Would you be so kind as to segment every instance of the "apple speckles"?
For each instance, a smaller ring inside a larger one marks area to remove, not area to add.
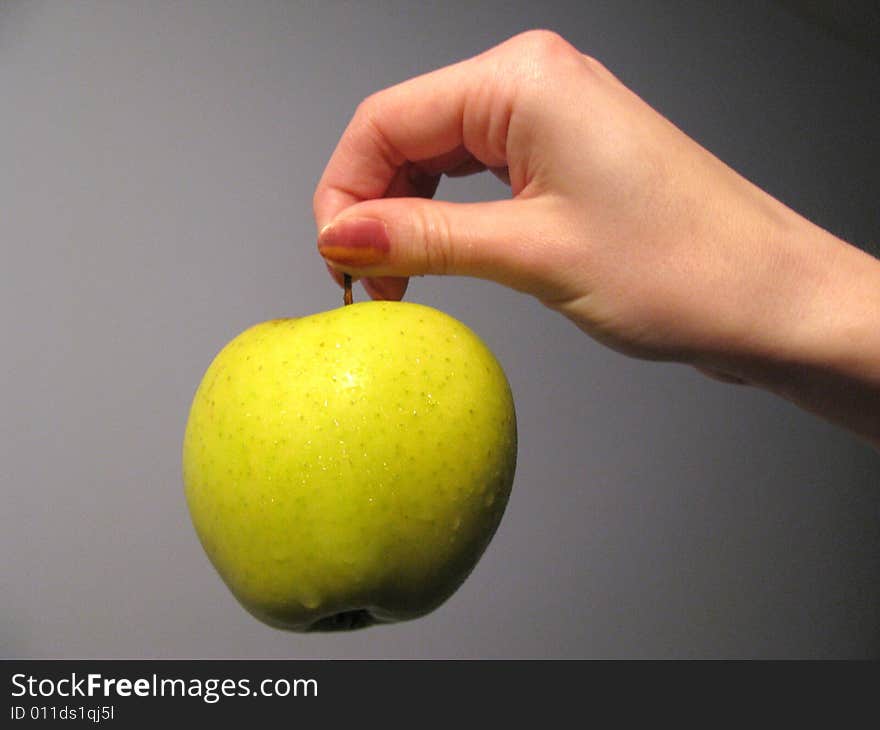
[[[211,396],[202,412],[193,405],[193,434],[185,447],[188,500],[203,545],[231,589],[254,613],[292,627],[306,622],[305,614],[336,611],[346,590],[370,591],[393,569],[395,587],[413,587],[475,549],[478,555],[500,516],[513,472],[503,455],[515,450],[515,434],[486,440],[487,435],[516,430],[509,396],[490,386],[499,373],[479,344],[450,318],[417,305],[362,303],[301,320],[280,320],[231,342],[209,381]],[[393,615],[394,596],[386,596],[389,615]],[[450,532],[461,535],[460,541],[447,539]]]

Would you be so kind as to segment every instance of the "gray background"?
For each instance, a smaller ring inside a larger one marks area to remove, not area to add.
[[[264,627],[240,609],[207,562],[191,528],[180,484],[180,445],[191,394],[221,344],[253,322],[329,309],[340,301],[315,252],[310,202],[315,181],[357,102],[375,89],[474,54],[528,27],[552,27],[601,60],[646,99],[722,158],[796,209],[862,246],[878,237],[880,64],[777,6],[764,2],[612,2],[315,2],[2,2],[0,15],[0,657],[653,657],[880,657],[880,454],[845,433],[763,393],[714,383],[683,367],[635,362],[603,349],[539,304],[486,281],[414,280],[408,298],[440,307],[474,327],[496,352],[509,374],[518,407],[521,443],[514,493],[499,532],[475,572],[447,605],[419,621],[344,635],[295,635]],[[498,182],[485,176],[441,184],[440,196],[470,200],[506,194]]]

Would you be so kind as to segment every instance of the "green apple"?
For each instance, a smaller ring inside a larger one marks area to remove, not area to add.
[[[510,387],[499,363],[482,341],[462,323],[435,309],[413,303],[364,302],[297,319],[278,319],[256,325],[234,338],[211,363],[194,397],[183,442],[183,479],[193,524],[208,557],[239,602],[256,617],[273,626],[297,631],[353,628],[420,617],[443,603],[468,576],[493,536],[508,501],[516,462],[516,420]]]

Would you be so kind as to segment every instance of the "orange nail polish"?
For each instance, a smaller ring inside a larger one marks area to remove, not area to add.
[[[371,218],[347,218],[330,224],[319,232],[318,248],[321,255],[335,264],[357,268],[370,266],[379,263],[385,259],[390,248],[390,240],[385,222]]]

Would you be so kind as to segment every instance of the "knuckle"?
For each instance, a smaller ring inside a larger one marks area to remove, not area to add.
[[[358,104],[350,126],[356,136],[366,138],[380,157],[393,167],[397,167],[405,162],[405,158],[395,147],[386,134],[380,121],[388,100],[387,89],[370,94]]]
[[[518,38],[519,52],[527,54],[535,60],[546,63],[571,54],[575,50],[563,37],[554,31],[543,29],[536,29],[522,33]]]
[[[606,67],[596,58],[588,54],[582,54],[582,58],[589,70],[598,73],[607,73]]]
[[[419,224],[421,228],[424,250],[423,254],[426,268],[429,272],[442,275],[449,273],[453,270],[453,248],[451,236],[451,229],[448,219],[441,209],[434,210],[429,212],[427,206],[421,210]]]
[[[354,117],[357,119],[367,119],[373,116],[374,111],[380,102],[380,97],[381,92],[373,92],[360,101],[355,110]]]
[[[593,56],[586,54],[581,54],[580,58],[581,68],[586,72],[580,77],[585,81],[601,82],[616,81],[614,76],[605,65]]]
[[[514,38],[509,50],[511,54],[510,61],[513,67],[517,69],[517,79],[522,88],[541,97],[548,93],[558,93],[571,77],[584,67],[584,57],[579,51],[560,35],[554,31],[540,29],[527,31]]]
[[[317,219],[321,211],[326,194],[323,183],[319,182],[312,196],[312,208],[313,216]]]
[[[379,126],[376,121],[383,103],[382,91],[372,93],[366,97],[357,105],[351,122],[351,126],[356,131],[364,131],[372,137],[377,136]]]

